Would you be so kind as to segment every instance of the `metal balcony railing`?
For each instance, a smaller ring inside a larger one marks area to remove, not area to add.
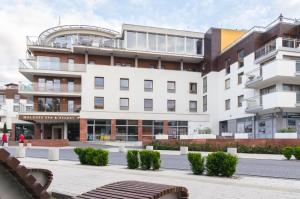
[[[276,40],[273,40],[269,42],[257,50],[255,52],[255,59],[257,59],[270,53],[276,50]]]
[[[81,91],[81,85],[58,84],[56,86],[55,84],[39,83],[32,83],[30,84],[20,84],[19,86],[19,90],[22,92],[38,92],[57,93],[80,93]]]
[[[60,62],[39,61],[34,60],[21,59],[19,63],[19,69],[23,69],[42,70],[60,71],[79,72],[85,72],[86,70],[86,65],[84,64],[76,64]]]

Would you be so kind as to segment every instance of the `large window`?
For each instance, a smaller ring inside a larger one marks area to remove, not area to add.
[[[120,110],[129,110],[129,98],[120,98]]]
[[[188,133],[188,122],[186,121],[169,121],[168,124],[168,134],[170,139],[177,139],[181,136],[179,135],[187,135]]]
[[[192,94],[197,94],[197,83],[190,83],[189,86],[189,93]],[[204,92],[203,90],[204,94],[206,91]]]
[[[146,34],[147,33],[142,33],[138,32],[137,35],[137,49],[142,50],[146,50],[147,45]]]
[[[127,31],[127,48],[132,48],[130,49],[136,48],[136,32],[133,32]]]
[[[153,99],[144,99],[144,111],[152,111],[153,109]]]
[[[129,90],[129,79],[125,78],[121,78],[120,81],[120,90]]]
[[[167,110],[170,112],[175,112],[176,106],[176,101],[174,100],[168,100],[167,103]]]
[[[190,101],[189,104],[189,111],[192,112],[197,112],[197,101]]]
[[[195,42],[196,43],[194,38],[191,38],[187,37],[186,40],[186,53],[189,54],[195,54],[195,48],[196,50],[195,46]]]
[[[244,66],[244,55],[245,57],[244,53],[244,49],[242,49],[237,52],[238,62],[238,67],[240,68]]]
[[[168,52],[170,52],[174,53],[176,50],[176,45],[175,47],[176,43],[176,37],[174,36],[169,36],[168,34],[167,39],[168,37],[167,43],[168,49],[167,47]]]
[[[54,97],[55,98],[45,97],[39,97],[38,100],[38,111],[41,112],[60,112],[60,98],[56,98]]]
[[[226,99],[228,100],[225,100],[225,110],[230,110],[230,99]]]
[[[116,123],[116,140],[125,141],[137,141],[138,139],[138,121],[136,120],[117,120]]]
[[[290,84],[283,84],[283,90],[286,91],[297,91],[295,92],[300,91],[300,85]]]
[[[203,96],[203,112],[206,112],[207,110],[207,95]]]
[[[147,139],[147,138],[151,140],[156,135],[157,135],[163,134],[163,121],[159,120],[143,120],[142,125],[143,123],[143,139]]]
[[[88,120],[88,135],[87,139],[88,141],[101,140],[105,141],[106,140],[110,140],[111,132],[111,120]]]
[[[242,72],[238,74],[238,85],[242,84],[243,77],[244,73]]]
[[[177,37],[176,46],[176,53],[177,53],[181,54],[185,52],[185,41],[184,37]]]
[[[97,109],[104,109],[104,97],[95,97],[94,104],[94,108]]]
[[[271,93],[276,92],[276,85],[274,85],[261,89],[260,90],[260,95],[265,95]]]
[[[148,92],[152,92],[153,90],[153,81],[151,80],[144,80],[144,91]]]
[[[167,51],[166,50],[166,36],[164,35],[157,35],[157,50],[163,52]]]
[[[153,34],[149,33],[148,36],[148,46],[149,50],[154,51],[156,51],[157,50],[156,45],[156,34]]]
[[[168,93],[175,93],[176,91],[176,85],[175,81],[168,81],[167,84],[167,89]]]
[[[95,88],[104,88],[104,77],[95,77]]]

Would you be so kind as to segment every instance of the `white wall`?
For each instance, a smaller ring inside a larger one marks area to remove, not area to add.
[[[207,114],[203,114],[202,109],[202,84],[201,73],[195,72],[152,69],[113,66],[95,65],[87,65],[87,72],[82,75],[82,109],[80,115],[81,118],[101,119],[130,119],[153,120],[175,120],[196,121],[207,125],[209,119]],[[94,109],[94,96],[104,97],[104,110]],[[129,111],[120,110],[119,105],[119,101],[120,97],[129,98]],[[104,89],[94,89],[94,76],[104,77]],[[120,91],[120,78],[129,78],[129,91]],[[153,99],[153,111],[144,111],[144,98]],[[167,99],[176,100],[176,112],[167,112]],[[153,80],[153,92],[144,92],[144,80]],[[167,81],[176,81],[176,93],[167,93]],[[197,113],[193,113],[189,112],[189,100],[197,101],[198,111]],[[197,83],[198,89],[197,88],[198,94],[189,94],[189,83],[193,82]]]

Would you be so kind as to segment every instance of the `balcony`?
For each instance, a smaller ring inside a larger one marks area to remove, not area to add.
[[[273,40],[269,42],[257,50],[255,52],[255,58],[256,60],[269,54],[276,51],[276,40]]]
[[[247,73],[246,74],[246,81],[245,86],[248,88],[253,88],[255,89],[270,85],[272,83],[274,83],[281,80],[286,81],[286,80],[290,83],[300,84],[299,78],[300,72],[300,62],[292,60],[289,60],[277,59],[273,61],[266,64]]]
[[[298,109],[300,106],[300,92],[295,92],[277,91],[279,92],[270,93],[265,95],[252,97],[253,98],[246,99],[246,110],[244,110],[248,113],[253,113],[264,112],[266,113],[280,108],[281,109],[292,110],[296,108]]]
[[[82,73],[86,71],[86,65],[84,64],[75,64],[59,62],[54,62],[38,61],[34,59],[21,59],[19,62],[19,72],[20,72],[31,81],[33,79],[33,75],[52,75],[64,77],[80,77]]]
[[[60,84],[56,85],[50,84],[52,85],[48,85],[44,83],[32,83],[28,84],[22,83],[19,86],[19,93],[25,95],[30,95],[49,96],[63,96],[76,97],[80,97],[81,95],[81,85]]]

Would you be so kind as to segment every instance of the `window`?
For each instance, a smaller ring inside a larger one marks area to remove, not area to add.
[[[283,90],[286,91],[300,91],[300,85],[290,84],[283,84]]]
[[[89,120],[87,121],[88,125],[87,130],[88,130],[87,135],[87,140],[89,141],[98,140],[105,140],[110,139],[111,131],[111,120]]]
[[[33,112],[33,106],[26,106],[26,112]]]
[[[14,97],[14,103],[20,103],[20,95],[19,94],[15,94]]]
[[[157,48],[157,50],[160,51],[165,52],[166,50],[166,36],[164,35],[157,35],[157,45],[158,43]]]
[[[148,46],[149,50],[154,51],[156,51],[156,34],[154,34],[148,33]]]
[[[5,96],[6,95],[2,94],[0,96],[0,104],[5,104]]]
[[[176,52],[181,54],[184,53],[185,49],[184,43],[185,41],[184,37],[177,37],[176,40],[177,38],[176,47]]]
[[[70,71],[74,71],[75,66],[74,68],[75,64],[75,63],[74,59],[69,58],[68,61],[68,70]]]
[[[225,110],[230,110],[230,99],[226,99],[228,100],[225,100]]]
[[[68,112],[74,112],[74,108],[75,108],[74,104],[74,100],[68,100]],[[96,103],[95,102],[95,104],[96,104]]]
[[[146,50],[146,45],[147,45],[146,41],[147,43],[146,36],[147,36],[146,33],[142,33],[138,32],[137,35],[137,49],[144,50]]]
[[[238,107],[242,107],[242,104],[244,99],[244,95],[240,95],[239,97],[238,95]]]
[[[40,91],[44,91],[45,89],[45,84],[46,80],[43,78],[39,78],[38,81],[38,90]]]
[[[176,104],[175,100],[168,100],[167,103],[167,110],[170,112],[175,112],[175,102]]]
[[[133,32],[127,31],[127,48],[136,48],[136,32]]]
[[[129,98],[120,98],[120,110],[129,110]]]
[[[167,43],[168,49],[167,47],[168,52],[175,52],[176,49],[175,48],[176,46],[175,45],[176,37],[172,36],[169,36],[168,34],[167,39]]]
[[[231,59],[229,58],[228,57],[225,61],[225,67],[226,75],[229,74],[230,74],[230,69]]]
[[[189,88],[189,93],[193,94],[197,94],[197,83],[190,83]]]
[[[153,99],[144,99],[144,111],[152,111],[153,109]]]
[[[225,89],[229,89],[230,87],[230,78],[229,78],[225,80]]]
[[[195,46],[195,42],[196,43],[194,38],[191,38],[187,37],[186,40],[186,53],[189,54],[195,54],[195,48],[196,50]]]
[[[175,139],[179,138],[180,135],[187,135],[188,133],[188,122],[186,121],[169,121],[168,124],[168,131],[169,139]]]
[[[299,73],[300,73],[300,61],[296,61],[296,72]]]
[[[167,84],[167,89],[168,93],[175,93],[176,89],[176,85],[175,81],[168,81]]]
[[[203,80],[203,93],[206,93],[207,91],[207,77],[204,77]]]
[[[151,80],[144,80],[144,91],[151,92],[153,91],[153,81]]]
[[[202,54],[202,39],[198,39],[197,41],[196,39],[196,53],[199,54],[197,55]]]
[[[271,93],[276,92],[276,85],[274,85],[261,89],[260,90],[260,95],[265,95]]]
[[[242,80],[244,73],[242,72],[238,74],[238,85],[241,84],[242,84]]]
[[[54,79],[53,82],[53,87],[54,91],[58,91],[56,92],[61,91],[61,84],[60,79]]]
[[[129,79],[124,78],[120,78],[120,90],[129,90]]]
[[[203,96],[203,112],[206,112],[207,110],[207,95]]]
[[[104,88],[104,77],[95,77],[95,88]]]
[[[94,102],[94,108],[97,109],[104,109],[104,97],[95,97]]]
[[[14,107],[13,105],[13,111],[15,112],[19,112],[20,110],[20,106],[19,105],[15,105]]]
[[[189,104],[189,111],[192,112],[197,112],[197,101],[190,101]]]
[[[238,60],[238,67],[240,68],[244,66],[244,49],[240,49],[242,50],[239,50],[237,54]]]

